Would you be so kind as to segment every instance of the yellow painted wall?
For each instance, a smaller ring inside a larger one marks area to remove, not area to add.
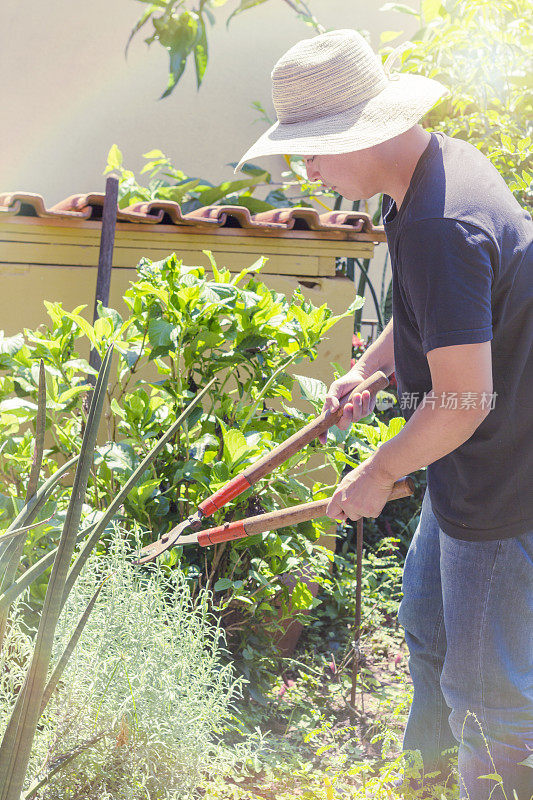
[[[121,299],[130,282],[137,279],[136,266],[143,255],[158,261],[173,252],[188,265],[209,265],[209,258],[202,251],[211,250],[218,265],[236,272],[253,264],[262,254],[269,259],[261,270],[261,277],[268,286],[289,295],[297,288],[317,306],[326,302],[335,314],[342,313],[355,298],[355,288],[348,279],[335,275],[335,257],[345,255],[364,258],[372,256],[374,248],[372,242],[341,240],[342,234],[332,234],[329,239],[308,238],[308,232],[293,232],[287,237],[250,235],[244,230],[224,229],[214,232],[183,232],[174,227],[122,223],[117,225],[112,273],[110,305],[122,312],[125,308]],[[101,223],[73,221],[67,225],[62,222],[30,218],[17,217],[0,221],[0,329],[11,335],[25,328],[33,328],[48,320],[43,300],[62,302],[65,309],[70,310],[81,304],[88,304],[84,315],[91,321],[96,281]],[[306,374],[330,382],[332,361],[349,367],[353,323],[350,318],[338,323],[321,345],[316,361],[306,366]]]

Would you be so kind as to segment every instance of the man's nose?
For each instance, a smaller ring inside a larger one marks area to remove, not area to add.
[[[313,182],[320,179],[320,175],[315,165],[315,156],[308,156],[304,158],[308,181]]]

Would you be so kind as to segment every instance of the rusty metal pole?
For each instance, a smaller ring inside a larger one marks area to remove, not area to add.
[[[356,604],[354,630],[352,673],[352,682],[350,702],[350,717],[353,724],[355,721],[355,711],[357,680],[360,661],[361,608],[362,580],[363,540],[363,519],[361,518],[357,520],[356,567]]]
[[[117,216],[117,207],[119,180],[116,176],[110,175],[106,181],[105,194],[102,217],[102,224],[97,278],[93,316],[93,325],[98,317],[98,300],[106,307],[109,303],[110,287],[116,222]],[[94,369],[98,370],[102,361],[98,353],[93,347],[90,354],[90,364]]]

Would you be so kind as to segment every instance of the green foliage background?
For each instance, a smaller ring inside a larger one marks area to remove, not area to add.
[[[204,403],[193,410],[185,425],[131,490],[120,514],[126,529],[139,524],[148,543],[188,516],[204,498],[306,424],[321,408],[327,388],[323,382],[293,373],[316,357],[317,346],[341,317],[351,314],[363,301],[358,296],[343,315],[334,317],[326,305],[314,307],[298,291],[289,299],[248,274],[260,270],[262,260],[236,276],[212,263],[212,280],[201,267],[186,267],[173,256],[161,262],[141,261],[137,279],[123,297],[130,314],[124,319],[116,310],[100,307],[100,316],[92,327],[81,314],[82,307],[67,312],[59,303],[47,303],[50,325],[3,340],[0,356],[1,500],[4,522],[9,522],[20,508],[31,461],[39,360],[44,361],[48,406],[44,469],[50,473],[79,450],[85,419],[83,401],[91,371],[85,356],[90,344],[103,353],[112,340],[119,355],[108,391],[104,426],[96,451],[84,509],[87,524],[99,518],[157,439],[171,427],[186,405],[211,378],[217,378]],[[231,644],[240,655],[240,671],[253,681],[276,674],[278,658],[271,638],[289,612],[289,592],[281,577],[308,562],[321,580],[326,578],[332,554],[316,542],[331,521],[321,520],[212,548],[174,548],[161,560],[167,569],[179,564],[194,593],[201,585],[214,589]],[[310,462],[317,446],[308,446],[213,517],[214,524],[330,495],[344,466],[367,456],[378,443],[398,430],[395,424],[357,425],[350,432],[330,431],[327,447],[320,449],[320,465]],[[46,504],[39,518],[42,524],[28,533],[23,569],[32,565],[54,546],[66,508],[67,487]],[[291,593],[292,613],[298,613],[317,605],[304,581],[298,581]],[[38,605],[43,599],[47,575],[32,585],[32,601]],[[295,385],[308,405],[308,413],[291,406]],[[348,443],[349,455],[339,446]]]
[[[531,205],[533,181],[533,79],[531,69],[531,52],[533,44],[533,17],[529,0],[422,0],[419,13],[400,3],[387,3],[381,10],[390,11],[394,10],[416,17],[420,26],[417,32],[400,47],[401,71],[421,74],[440,81],[450,88],[450,95],[429,112],[424,121],[424,126],[468,141],[480,149],[499,171],[523,206]],[[400,33],[396,31],[382,33],[382,43],[394,41]],[[384,54],[390,54],[392,47],[384,47]]]

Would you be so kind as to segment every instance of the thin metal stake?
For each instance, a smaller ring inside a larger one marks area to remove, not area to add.
[[[356,604],[354,628],[352,675],[352,682],[350,702],[350,715],[352,723],[355,722],[355,711],[357,680],[360,661],[361,605],[362,583],[363,534],[363,519],[361,518],[357,520],[356,565]]]
[[[116,176],[110,175],[106,181],[105,194],[102,217],[102,224],[98,268],[95,298],[93,314],[93,326],[98,316],[98,300],[105,306],[109,304],[110,287],[116,222],[117,216],[117,207],[119,180]],[[96,349],[91,349],[89,365],[98,370],[102,361]]]

